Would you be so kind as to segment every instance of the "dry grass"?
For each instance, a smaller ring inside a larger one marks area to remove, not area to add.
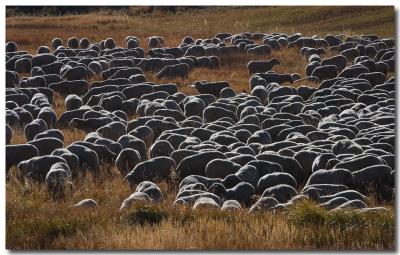
[[[211,37],[219,32],[226,31],[233,33],[248,31],[255,32],[284,32],[289,33],[300,32],[306,35],[334,33],[356,34],[367,33],[374,33],[380,36],[394,36],[394,7],[353,7],[349,6],[335,7],[312,6],[308,7],[270,7],[224,7],[172,14],[161,13],[151,16],[136,15],[132,16],[124,15],[109,15],[96,13],[84,15],[69,15],[58,17],[6,17],[6,39],[15,41],[25,50],[34,52],[39,45],[49,45],[53,37],[59,37],[65,40],[71,36],[86,37],[93,41],[99,41],[108,37],[114,38],[118,45],[124,45],[124,40],[127,35],[134,35],[140,38],[143,42],[146,37],[153,35],[161,35],[165,38],[166,46],[178,45],[184,36],[190,35],[197,38]]]
[[[146,207],[137,207],[121,213],[119,209],[122,202],[131,192],[127,184],[123,182],[114,167],[103,165],[103,179],[96,183],[89,177],[75,183],[73,192],[69,192],[64,200],[53,202],[42,185],[27,183],[21,184],[12,176],[7,184],[7,249],[14,249],[174,249],[285,249],[366,250],[394,249],[394,216],[392,212],[372,215],[358,214],[354,212],[330,214],[313,204],[309,203],[300,204],[296,207],[284,212],[269,212],[250,214],[245,209],[235,212],[207,211],[193,211],[189,208],[171,208],[175,193],[164,183],[159,184],[165,197],[162,203]],[[79,209],[69,207],[84,198],[93,198],[99,203],[99,209]]]
[[[120,203],[133,191],[122,180],[114,166],[103,165],[100,181],[93,182],[90,176],[74,182],[74,188],[62,201],[52,201],[42,184],[20,183],[12,174],[6,185],[6,203],[7,219],[6,248],[11,249],[168,249],[320,249],[328,250],[394,249],[394,220],[393,204],[384,205],[392,209],[390,213],[368,216],[352,213],[331,215],[312,204],[303,204],[287,212],[266,213],[251,215],[245,210],[237,212],[195,212],[190,209],[171,209],[176,193],[175,187],[160,183],[165,198],[163,203],[146,208],[140,208],[127,212],[119,212]],[[150,16],[109,15],[98,13],[57,17],[10,17],[6,19],[6,39],[18,42],[20,49],[34,53],[39,45],[48,45],[53,37],[60,37],[64,40],[72,36],[87,37],[92,41],[98,41],[112,36],[121,47],[127,35],[137,35],[144,42],[146,37],[152,35],[163,35],[167,46],[176,46],[186,34],[198,38],[212,37],[217,32],[228,31],[233,33],[246,31],[259,32],[301,32],[307,35],[318,34],[322,36],[328,33],[362,34],[374,33],[380,36],[394,37],[394,9],[390,7],[294,7],[220,8],[173,14],[160,13]],[[171,82],[177,83],[181,91],[190,95],[196,92],[188,86],[195,81],[204,79],[209,81],[228,80],[236,91],[248,90],[248,75],[246,67],[250,57],[245,54],[222,59],[222,66],[219,70],[197,69],[190,73],[188,80],[156,80],[152,74],[146,73],[147,79],[158,83]],[[275,52],[266,58],[277,57],[283,63],[274,70],[280,72],[296,72],[304,76],[305,61],[294,48]],[[83,210],[69,207],[84,198],[93,198],[100,204],[97,210]],[[86,133],[76,130],[64,129],[65,147],[75,141],[84,139]],[[63,98],[56,94],[53,107],[59,117],[65,110]],[[22,130],[15,130],[12,144],[26,143]],[[377,203],[370,200],[369,205],[373,206]]]

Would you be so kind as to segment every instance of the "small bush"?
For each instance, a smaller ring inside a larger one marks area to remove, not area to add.
[[[140,207],[130,211],[125,215],[123,220],[126,224],[131,225],[157,225],[159,224],[165,219],[169,216],[167,212],[159,210],[159,209],[151,207]]]
[[[303,201],[298,204],[291,209],[290,213],[289,211],[290,218],[295,224],[302,225],[309,225],[311,224],[316,225],[320,225],[325,223],[327,219],[327,213],[324,209],[309,201]]]

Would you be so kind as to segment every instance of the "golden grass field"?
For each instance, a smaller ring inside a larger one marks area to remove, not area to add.
[[[214,249],[301,249],[346,250],[395,250],[395,217],[393,204],[380,205],[392,209],[387,213],[366,215],[353,212],[340,212],[332,214],[310,203],[304,203],[285,211],[248,214],[246,209],[236,212],[204,211],[196,212],[188,208],[170,208],[177,192],[175,186],[159,183],[164,195],[164,202],[147,207],[138,207],[126,212],[118,212],[122,201],[133,192],[123,180],[114,165],[103,165],[100,180],[95,182],[88,176],[81,180],[75,180],[73,190],[69,192],[63,200],[53,201],[43,185],[20,181],[15,176],[15,167],[6,184],[6,249]],[[49,45],[53,37],[59,37],[66,41],[70,36],[85,37],[92,41],[98,41],[112,36],[119,46],[124,46],[125,36],[136,35],[146,50],[145,38],[152,35],[164,36],[166,46],[177,46],[187,34],[195,38],[211,37],[219,32],[282,32],[291,33],[300,32],[306,35],[320,35],[344,33],[348,35],[375,34],[381,37],[395,37],[394,7],[267,7],[225,8],[219,7],[174,14],[160,12],[150,15],[133,16],[117,13],[93,13],[84,15],[48,16],[22,16],[6,18],[6,40],[18,42],[19,49],[35,53],[38,46]],[[188,80],[171,80],[179,85],[181,91],[189,94],[196,93],[189,86],[193,81],[205,79],[209,81],[227,80],[236,91],[248,90],[248,75],[246,67],[249,57],[244,54],[230,58],[222,59],[222,66],[219,70],[197,69],[190,73]],[[276,67],[276,71],[304,74],[306,62],[295,48],[275,52],[267,58],[278,57],[282,64]],[[85,132],[63,128],[66,146],[75,141],[84,139]],[[92,210],[73,208],[69,207],[84,198],[96,199],[100,207]],[[63,99],[56,94],[54,108],[58,116],[65,110]],[[12,139],[13,144],[26,143],[22,130],[16,130]],[[146,73],[148,80],[163,82],[155,79],[152,74]],[[374,199],[370,197],[368,205],[376,206]]]

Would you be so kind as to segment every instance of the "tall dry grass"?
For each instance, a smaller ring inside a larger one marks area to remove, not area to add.
[[[12,175],[6,186],[7,207],[6,247],[10,249],[185,249],[305,249],[344,250],[387,250],[394,249],[395,220],[393,212],[374,214],[360,214],[353,211],[330,214],[316,205],[308,202],[302,203],[286,211],[266,212],[249,214],[245,208],[236,212],[216,211],[194,211],[189,208],[171,208],[176,193],[164,183],[158,183],[164,194],[164,202],[145,207],[137,206],[127,211],[120,212],[119,208],[123,200],[133,191],[129,189],[129,185],[122,180],[113,166],[102,166],[102,180],[94,182],[90,176],[74,183],[74,190],[69,192],[63,200],[55,201],[48,195],[43,185],[32,183],[21,183]],[[96,209],[83,209],[70,207],[75,203],[85,198],[95,199],[100,206]]]

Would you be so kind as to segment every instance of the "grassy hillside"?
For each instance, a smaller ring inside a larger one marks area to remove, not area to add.
[[[74,189],[62,201],[52,201],[42,185],[22,182],[12,175],[6,185],[6,200],[7,220],[6,247],[10,249],[68,248],[79,249],[263,249],[323,249],[327,250],[394,249],[395,217],[393,204],[381,205],[393,209],[381,215],[363,215],[352,212],[348,214],[330,214],[313,204],[302,204],[285,212],[268,212],[250,216],[245,209],[235,213],[217,212],[194,212],[189,209],[171,209],[176,193],[175,186],[159,183],[165,197],[165,201],[153,207],[122,212],[118,210],[122,202],[132,191],[113,165],[103,165],[101,177],[94,183],[90,177],[74,182]],[[124,46],[124,38],[130,34],[140,38],[142,47],[146,48],[145,38],[152,35],[162,35],[167,46],[177,46],[184,36],[190,35],[196,38],[210,37],[219,32],[300,32],[306,35],[320,35],[342,33],[349,35],[369,34],[373,33],[383,37],[395,37],[394,7],[347,7],[216,7],[189,11],[179,11],[175,13],[155,11],[151,15],[139,12],[111,14],[101,12],[82,15],[6,17],[6,40],[18,42],[19,49],[35,53],[38,46],[49,45],[53,37],[59,37],[66,41],[70,36],[86,37],[95,42],[110,37],[114,38],[119,46]],[[188,95],[196,92],[188,86],[194,81],[205,79],[209,81],[227,80],[236,91],[248,90],[248,75],[246,66],[251,57],[244,54],[223,58],[221,68],[216,70],[197,69],[190,73],[188,80],[158,80],[150,73],[146,73],[147,80],[159,82],[174,82]],[[303,76],[306,60],[300,56],[297,48],[275,51],[268,58],[277,57],[282,63],[273,70],[280,72],[298,73]],[[84,198],[93,198],[100,204],[97,210],[80,210],[69,207]],[[86,133],[76,130],[64,129],[65,147],[75,141],[84,139]],[[63,99],[56,93],[53,107],[58,116],[65,111]],[[22,130],[16,130],[12,140],[13,144],[26,143]],[[377,205],[373,198],[369,198],[368,205],[373,206]]]
[[[7,17],[6,22],[6,39],[16,41],[22,48],[34,52],[39,45],[48,45],[55,36],[66,39],[72,36],[87,37],[93,41],[99,41],[108,37],[114,38],[119,45],[123,45],[125,37],[132,34],[137,36],[141,39],[153,35],[161,35],[165,37],[167,46],[177,45],[183,37],[189,35],[199,38],[210,37],[219,32],[226,31],[233,33],[249,31],[254,32],[284,32],[289,33],[300,32],[306,35],[334,33],[359,34],[367,34],[374,33],[380,36],[387,36],[394,37],[395,33],[394,12],[394,7],[357,7],[346,6],[342,7],[226,7],[210,8],[187,12],[179,12],[175,14],[164,12],[157,12],[150,16],[146,15],[108,15],[104,13],[95,13],[83,15],[75,15],[40,17],[35,16],[15,17]]]

